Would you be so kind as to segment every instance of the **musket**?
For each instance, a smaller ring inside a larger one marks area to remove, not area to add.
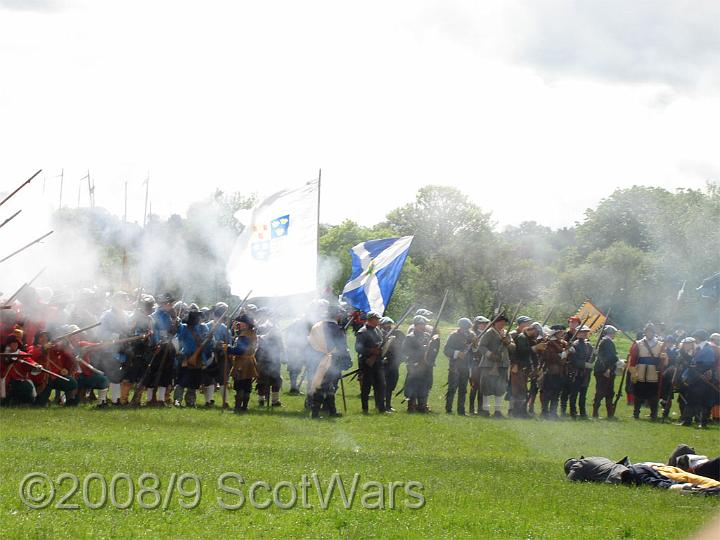
[[[100,375],[105,375],[104,372],[100,370],[91,364],[87,362],[78,355],[75,358],[76,361],[85,367],[96,373]]]
[[[500,312],[488,323],[486,327],[480,334],[480,335],[476,337],[474,341],[479,344],[481,338],[488,332],[490,328],[492,328],[495,323],[503,316],[503,312]]]
[[[67,338],[78,334],[97,327],[101,325],[101,322],[98,322],[91,325],[68,333],[60,336],[56,338],[51,341],[52,343],[56,343],[61,341]]]
[[[0,202],[0,207],[28,184],[37,176],[42,172],[42,168],[33,175],[25,181],[17,188]]]
[[[1,228],[11,221],[13,219],[22,212],[22,209],[16,212],[0,224],[0,228]]]
[[[33,282],[45,271],[47,267],[44,267],[28,282],[23,283],[19,289],[6,301],[3,307],[10,306],[20,293],[26,288],[32,285]]]
[[[544,328],[553,314],[556,308],[556,305],[552,305],[542,323],[543,328]]]
[[[515,311],[512,317],[509,322],[509,326],[506,330],[506,334],[510,335],[509,334],[519,314],[520,309],[522,305],[522,301],[520,301],[517,306]]]
[[[228,319],[229,310],[226,310],[224,314],[216,321],[216,323],[211,332],[210,330],[199,347],[188,357],[184,363],[187,366],[197,368],[200,362],[200,355],[214,337],[215,336],[215,332],[218,326]],[[234,318],[236,314],[240,312],[247,302],[253,290],[250,290],[242,301],[231,314],[230,319]]]
[[[596,342],[592,347],[590,359],[590,363],[594,363],[596,355],[598,351],[599,344],[603,337],[605,329],[609,322],[609,318],[612,308],[609,308],[604,322],[598,335],[598,338]]]
[[[120,339],[107,341],[82,347],[81,348],[82,353],[94,350],[133,342],[142,340],[148,338],[150,334],[143,334],[135,336]]]
[[[636,341],[636,339],[625,332],[624,330],[620,329],[618,330],[632,343]],[[609,316],[608,319],[609,321]],[[615,322],[614,320],[613,322]]]
[[[434,323],[432,327],[431,340],[432,342],[432,338],[437,335],[439,338],[439,326],[449,292],[449,289],[446,289],[444,295],[441,305],[438,311],[438,314]],[[427,367],[427,359],[429,351],[429,343],[428,346],[425,350],[425,356],[424,354],[423,364]]]
[[[344,413],[347,413],[347,406],[345,390],[344,386],[344,382],[342,378],[340,378],[341,396],[342,394],[343,407]]]
[[[30,354],[22,352],[18,352],[14,353],[0,353],[0,357],[14,357],[17,361],[34,369],[38,369],[48,374],[63,380],[69,383],[69,379],[63,376],[45,368],[41,365],[35,362],[30,362],[24,359],[31,356]]]
[[[628,359],[626,359],[626,364],[623,370],[621,377],[619,386],[618,391],[613,400],[612,406],[613,416],[615,413],[616,407],[618,403],[622,396],[622,389],[623,389],[627,371],[627,365]]]
[[[381,358],[385,356],[387,353],[392,342],[389,339],[393,334],[402,324],[405,320],[415,308],[415,304],[412,304],[406,311],[398,321],[391,329],[386,336],[381,345]]]
[[[53,229],[47,233],[36,239],[26,245],[0,260],[0,263],[4,262],[9,259],[35,244],[40,242],[54,232]]]
[[[344,379],[346,377],[351,376],[357,374],[360,370],[360,368],[358,368],[354,370],[346,373],[341,376],[340,379]]]

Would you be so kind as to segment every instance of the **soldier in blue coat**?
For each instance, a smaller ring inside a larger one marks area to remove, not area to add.
[[[190,407],[194,407],[196,403],[196,393],[200,386],[202,368],[208,366],[211,358],[212,348],[209,341],[205,345],[205,339],[209,332],[207,325],[201,323],[201,311],[193,304],[189,310],[187,322],[179,325],[177,334],[180,350],[176,361],[177,373],[177,382],[174,392],[174,406],[180,407],[184,396],[185,404]],[[199,364],[193,364],[194,354],[199,347],[203,347],[199,355]]]

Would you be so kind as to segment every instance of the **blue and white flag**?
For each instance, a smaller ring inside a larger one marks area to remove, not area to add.
[[[350,251],[352,258],[352,272],[349,280],[343,290],[343,297],[355,308],[364,311],[374,311],[382,315],[389,303],[410,247],[413,236],[372,240],[363,242],[353,247]]]
[[[250,288],[254,297],[266,296],[273,297],[315,292],[317,287],[317,263],[318,199],[319,181],[315,180],[300,187],[280,191],[268,197],[249,211],[240,211],[234,216],[246,226],[237,239],[227,265],[227,275],[233,294],[242,295]]]

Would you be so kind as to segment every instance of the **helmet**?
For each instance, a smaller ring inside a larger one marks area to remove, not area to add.
[[[467,318],[463,317],[458,320],[457,324],[459,328],[466,330],[470,329],[472,327],[472,323],[469,318]]]
[[[611,334],[613,335],[617,333],[617,328],[611,325],[606,325],[604,328],[604,334]]]
[[[516,323],[519,325],[525,323],[530,323],[532,322],[532,318],[522,315],[524,316],[521,316],[516,319]]]
[[[479,324],[485,324],[490,322],[490,320],[483,316],[476,316],[474,319],[474,323]]]
[[[227,304],[223,302],[217,302],[214,307],[213,309],[213,313],[216,317],[220,317],[225,314],[225,313],[228,309],[228,304]]]
[[[424,325],[428,323],[428,319],[421,315],[416,315],[413,319],[413,325]]]

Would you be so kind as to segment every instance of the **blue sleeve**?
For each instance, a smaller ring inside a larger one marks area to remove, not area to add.
[[[249,339],[243,336],[239,338],[234,346],[231,346],[227,348],[228,354],[241,355],[245,353],[248,348],[249,344]]]

